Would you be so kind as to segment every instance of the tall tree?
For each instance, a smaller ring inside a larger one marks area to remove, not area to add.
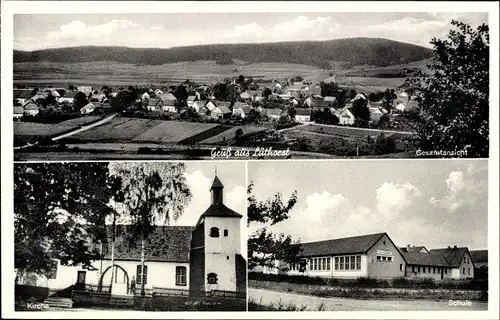
[[[416,78],[407,80],[404,85],[405,89],[415,94],[421,112],[416,122],[417,142],[421,150],[443,150],[458,149],[467,150],[467,156],[478,157],[488,157],[489,152],[489,27],[485,24],[478,26],[475,30],[468,24],[453,20],[447,39],[443,40],[434,38],[431,43],[434,47],[434,63],[428,66],[431,74],[421,74]]]
[[[296,190],[291,196],[288,201],[284,202],[280,193],[275,194],[274,197],[264,201],[258,201],[252,193],[253,183],[248,186],[247,192],[248,196],[247,226],[256,225],[264,225],[264,227],[258,229],[249,236],[248,243],[248,268],[252,269],[259,266],[264,267],[277,267],[283,271],[288,269],[287,264],[301,263],[300,254],[301,250],[299,241],[293,241],[290,235],[280,234],[275,234],[267,228],[290,218],[290,212],[298,200]],[[275,261],[281,261],[286,263],[279,266],[275,266]]]
[[[75,94],[75,95],[73,104],[75,109],[79,111],[82,108],[87,104],[88,104],[88,101],[86,96],[85,93],[81,92],[79,92]]]
[[[105,218],[109,211],[107,204],[109,200],[109,193],[107,189],[107,183],[108,171],[106,163],[38,163],[36,164],[15,164],[14,169],[14,231],[15,259],[14,264],[20,275],[32,272],[46,275],[50,273],[55,259],[60,260],[61,265],[79,265],[90,266],[93,261],[100,258],[99,253],[93,250],[88,242],[106,242]]]
[[[355,99],[352,103],[352,112],[356,118],[356,123],[357,121],[358,125],[362,123],[368,123],[370,120],[370,111],[368,107],[368,102],[367,100],[362,98],[357,98],[359,99]]]
[[[185,175],[185,164],[181,163],[111,163],[110,170],[112,174],[121,177],[122,185],[122,189],[124,193],[122,203],[126,212],[130,217],[132,222],[131,235],[131,240],[140,239],[141,243],[141,295],[145,295],[144,284],[145,244],[157,224],[168,224],[171,220],[175,221],[180,217],[191,198],[191,193],[186,183]]]

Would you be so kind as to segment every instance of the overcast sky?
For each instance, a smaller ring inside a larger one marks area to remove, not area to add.
[[[488,184],[487,161],[445,160],[439,161],[404,161],[357,161],[249,162],[249,179],[255,183],[254,192],[258,200],[265,200],[280,191],[286,201],[295,189],[298,193],[298,201],[291,214],[292,218],[276,225],[270,229],[288,234],[304,242],[332,239],[350,236],[382,232],[387,232],[396,245],[423,245],[429,248],[446,247],[450,245],[466,246],[470,249],[487,249]],[[258,226],[252,225],[252,231]]]
[[[169,48],[169,47],[221,43],[249,43],[306,40],[325,40],[350,37],[379,37],[427,46],[433,37],[443,38],[447,35],[452,17],[467,22],[474,26],[488,22],[488,13],[482,13],[323,13],[229,13],[125,14],[62,14],[14,15],[14,50],[33,50],[47,48],[90,45]]]

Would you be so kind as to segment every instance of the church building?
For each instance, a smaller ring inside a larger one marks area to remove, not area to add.
[[[216,290],[221,291],[242,293],[246,291],[246,261],[241,253],[241,239],[240,220],[243,216],[224,205],[224,186],[216,175],[211,188],[211,204],[200,216],[196,226],[157,226],[146,241],[144,273],[141,269],[141,239],[130,240],[129,235],[130,225],[117,225],[115,229],[114,268],[111,258],[111,241],[109,241],[107,248],[103,248],[103,259],[95,262],[90,266],[63,266],[58,262],[50,278],[41,277],[36,285],[48,287],[53,290],[61,290],[75,285],[95,291],[110,292],[117,295],[140,294],[141,285],[144,280],[146,294],[157,292],[167,292],[193,296]],[[111,240],[112,227],[108,227],[108,239]],[[136,284],[133,292],[132,283]]]

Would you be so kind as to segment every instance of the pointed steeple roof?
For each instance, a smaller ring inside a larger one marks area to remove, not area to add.
[[[223,184],[222,183],[216,175],[213,182],[213,183],[210,190],[211,191],[215,188],[224,188]]]

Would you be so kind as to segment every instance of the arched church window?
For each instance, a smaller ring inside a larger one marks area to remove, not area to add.
[[[213,228],[210,228],[210,237],[219,237],[219,228],[215,227],[211,227]]]
[[[209,284],[217,284],[218,280],[217,278],[217,274],[215,273],[209,273],[207,276],[208,285]]]

